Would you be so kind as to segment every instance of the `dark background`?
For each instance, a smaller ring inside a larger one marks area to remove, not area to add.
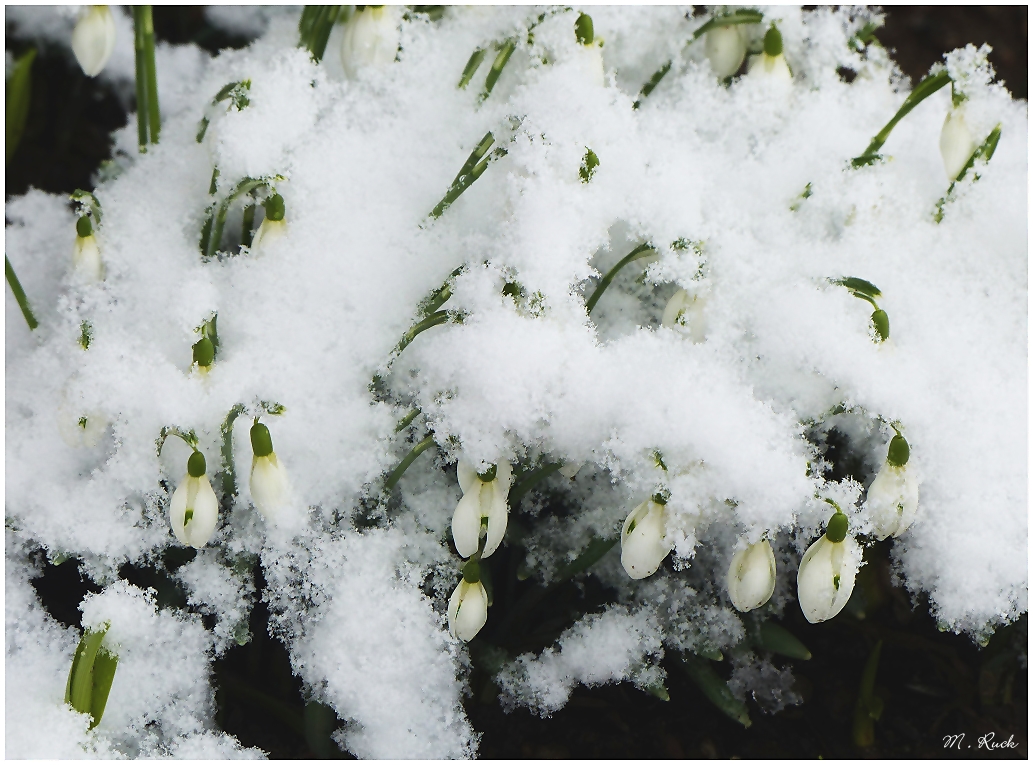
[[[966,637],[939,632],[924,600],[892,585],[886,542],[869,548],[858,586],[861,606],[822,625],[809,625],[792,605],[781,622],[812,651],[811,660],[773,659],[778,666],[791,665],[802,704],[769,716],[748,701],[752,725],[747,730],[719,712],[672,660],[665,659],[670,700],[662,701],[625,684],[575,690],[568,706],[544,721],[523,709],[507,714],[500,708],[483,666],[474,669],[467,709],[474,728],[483,733],[480,756],[540,758],[917,757],[1028,757],[1026,619],[997,632],[983,649]],[[5,174],[7,198],[34,187],[58,194],[89,187],[92,174],[110,152],[109,132],[126,124],[127,116],[115,95],[84,75],[65,52],[43,47],[33,67],[31,105],[25,135]],[[327,735],[341,723],[330,709],[307,701],[281,643],[268,635],[266,609],[260,603],[251,615],[252,642],[232,650],[214,664],[218,724],[248,746],[258,746],[277,758],[342,757]],[[993,45],[990,61],[1015,98],[1027,98],[1027,8],[1023,6],[962,7],[902,6],[887,9],[886,25],[876,35],[907,74],[916,82],[944,52],[968,43]],[[74,559],[57,566],[48,563],[34,584],[48,610],[64,624],[79,626],[78,602],[95,585],[81,577]],[[201,7],[154,7],[157,38],[178,43],[192,41],[211,51],[248,44],[206,25]],[[852,734],[862,669],[878,640],[883,641],[875,692],[885,704],[870,746],[859,747]],[[124,566],[121,576],[138,585],[154,587],[163,606],[186,607],[185,598],[168,574],[184,562],[182,551],[172,551],[155,567]],[[583,611],[607,593],[569,585],[555,590],[532,612],[530,620],[546,623],[559,614]],[[851,472],[850,447],[831,436],[828,457],[845,476]],[[492,559],[500,577],[518,551],[504,547]],[[1012,738],[1016,748],[989,751],[977,742],[988,733],[997,743]],[[7,48],[17,56],[29,44],[7,37]],[[944,749],[944,736],[965,734],[957,748]],[[485,635],[504,611],[494,608]],[[715,665],[723,677],[731,670],[727,661]],[[256,584],[263,585],[261,569],[255,568]]]

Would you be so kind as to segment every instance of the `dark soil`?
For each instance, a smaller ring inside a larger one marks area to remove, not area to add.
[[[480,751],[484,758],[667,758],[1028,757],[1026,644],[1026,618],[994,635],[988,646],[981,649],[965,637],[939,632],[923,601],[912,602],[906,591],[892,585],[887,543],[868,549],[868,564],[859,578],[857,607],[822,625],[809,625],[796,607],[790,607],[781,623],[812,651],[810,661],[773,659],[777,665],[791,665],[802,704],[768,716],[749,700],[750,727],[745,729],[711,704],[671,657],[664,660],[670,701],[661,701],[626,684],[575,690],[569,705],[547,720],[523,710],[506,713],[500,706],[481,659],[476,659],[467,709],[474,728],[483,733]],[[110,132],[128,121],[117,97],[84,75],[64,52],[43,48],[33,68],[31,107],[24,137],[5,175],[8,198],[34,187],[57,193],[90,187],[90,176],[111,151]],[[275,758],[345,757],[328,737],[342,723],[329,708],[307,701],[302,683],[293,675],[284,645],[268,634],[266,607],[258,605],[251,616],[251,643],[232,649],[214,664],[218,724],[246,746],[258,746]],[[992,44],[991,62],[1016,98],[1027,98],[1027,7],[899,7],[888,8],[886,25],[877,35],[916,82],[945,51],[969,42]],[[510,581],[508,592],[499,592],[475,659],[491,641],[504,646],[540,647],[570,623],[570,613],[590,610],[607,597],[589,577],[583,589],[570,585],[556,589],[529,611],[525,622],[532,628],[517,637],[500,628],[512,604],[526,597],[536,585],[507,578],[515,551],[504,547],[492,560],[496,582]],[[81,597],[100,588],[80,575],[75,560],[55,566],[48,563],[34,585],[49,613],[68,626],[79,625]],[[158,38],[174,42],[193,41],[212,51],[247,44],[207,26],[200,8],[169,6],[154,9]],[[883,642],[874,692],[885,703],[870,746],[856,745],[854,727],[861,673],[877,641]],[[168,574],[184,561],[168,559],[153,567],[125,566],[120,574],[136,585],[154,587],[164,607],[185,607],[185,598]],[[841,450],[840,471],[851,473],[848,447],[832,441],[833,450]],[[8,49],[17,56],[28,44],[7,38]],[[987,749],[990,744],[1012,741],[1013,748]],[[726,677],[730,669],[727,661],[713,665]],[[262,571],[255,569],[256,584],[263,587]]]

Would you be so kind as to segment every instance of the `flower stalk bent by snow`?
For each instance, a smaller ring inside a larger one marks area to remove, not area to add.
[[[643,579],[653,574],[674,547],[667,535],[666,524],[666,512],[667,497],[662,493],[657,493],[634,509],[627,517],[623,525],[621,535],[621,563],[631,579]]]
[[[827,524],[826,533],[809,547],[801,561],[798,573],[798,599],[802,611],[810,623],[818,623],[833,618],[845,607],[853,591],[860,553],[857,542],[848,533],[849,519],[833,501],[825,500],[835,507],[836,511]]]
[[[361,9],[357,9],[347,23],[342,39],[341,54],[342,65],[347,75],[354,78],[363,68],[378,68],[386,66],[395,61],[400,39],[397,13],[393,6],[366,6]]]
[[[484,473],[478,473],[474,467],[464,459],[460,459],[457,466],[457,476],[463,495],[454,512],[451,525],[452,534],[456,549],[461,557],[470,558],[476,554],[482,559],[490,556],[503,541],[508,521],[508,496],[512,478],[512,466],[507,462],[501,462],[491,466]]]
[[[885,462],[867,492],[867,507],[873,523],[876,539],[881,541],[890,536],[899,537],[913,524],[917,513],[919,499],[918,482],[908,468],[910,449],[907,440],[898,432],[890,441]]]
[[[488,596],[481,578],[481,570],[478,561],[470,560],[463,567],[463,577],[450,598],[447,611],[449,630],[452,636],[466,642],[472,641],[487,621]]]
[[[390,491],[398,482],[404,473],[413,462],[427,449],[435,443],[433,434],[428,434],[425,438],[418,442],[392,471],[385,481],[384,490],[386,492]]]
[[[872,164],[883,158],[877,153],[885,143],[896,124],[920,103],[934,93],[948,84],[951,80],[946,70],[941,70],[925,77],[907,97],[902,105],[886,125],[872,139],[868,146],[862,154],[851,161],[851,165],[856,168]]]
[[[590,314],[602,295],[620,271],[631,262],[656,255],[656,250],[649,242],[637,247],[620,261],[603,276],[595,290],[586,302],[586,312]]]
[[[273,449],[271,435],[267,426],[256,419],[250,431],[250,439],[252,444],[253,456],[250,478],[250,490],[253,502],[267,522],[274,523],[278,515],[289,500],[289,484],[286,470]]]
[[[170,522],[176,538],[184,545],[200,549],[208,543],[217,525],[219,508],[217,498],[206,474],[206,461],[202,452],[195,450],[187,461],[187,473],[174,493],[170,502]]]
[[[25,320],[30,330],[35,330],[38,326],[38,322],[32,311],[26,295],[8,257],[5,254],[5,274],[7,282],[10,287]]]
[[[728,14],[713,17],[695,30],[688,44],[692,43],[707,34],[709,43],[709,32],[742,25],[762,23],[763,19],[763,14],[755,10],[749,9],[741,9]],[[637,99],[633,104],[633,109],[639,109],[642,100],[651,94],[671,69],[673,61],[668,60],[654,73],[650,79],[642,88]],[[715,47],[720,49],[719,63],[724,64],[720,72],[712,58],[711,62],[719,76],[723,79],[735,73],[738,69],[738,65],[727,76],[720,73],[730,67],[728,45],[728,39],[724,38],[718,44],[715,40]]]
[[[138,137],[139,151],[145,154],[148,143],[158,144],[161,125],[155,59],[155,40],[152,9],[151,5],[133,6]]]
[[[240,111],[250,105],[250,94],[251,80],[229,82],[214,97],[209,108],[214,107],[223,101],[229,100],[231,106]],[[200,121],[195,139],[197,143],[202,143],[209,127],[211,120],[206,113]]]
[[[209,207],[202,227],[199,245],[203,258],[208,260],[218,255],[228,213],[231,204],[244,195],[253,195],[264,190],[269,192],[269,200],[278,195],[273,184],[286,179],[281,174],[267,177],[257,178],[246,177],[240,181],[220,203],[212,202]],[[218,168],[214,168],[210,193],[214,195],[217,189]],[[281,196],[278,206],[274,206],[274,211],[280,214],[280,220],[283,220],[283,201]],[[270,207],[266,207],[267,213]]]
[[[849,290],[852,295],[869,303],[875,308],[871,316],[871,326],[876,342],[883,342],[890,337],[890,327],[888,314],[880,307],[874,298],[881,297],[881,291],[872,283],[857,277],[844,277],[844,278],[829,280],[834,284],[845,287]]]
[[[64,702],[69,705],[77,712],[89,714],[91,718],[90,729],[96,727],[101,721],[118,663],[118,656],[102,644],[108,628],[97,631],[86,629],[76,649],[66,684]]]
[[[776,581],[776,563],[770,543],[766,539],[757,543],[748,545],[733,555],[727,577],[727,585],[729,597],[736,609],[742,612],[747,612],[763,606],[770,598],[773,593]]]
[[[87,6],[72,33],[71,48],[82,70],[88,77],[96,77],[103,69],[109,60],[114,48],[116,37],[115,22],[109,7],[105,5]]]

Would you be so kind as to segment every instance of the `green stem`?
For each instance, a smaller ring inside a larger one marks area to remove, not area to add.
[[[465,89],[481,64],[487,51],[478,47],[471,56],[464,69],[460,80],[457,86],[460,89]]]
[[[403,336],[395,350],[396,355],[401,353],[418,335],[424,331],[433,327],[447,322],[449,318],[449,312],[444,310],[439,310],[422,320],[407,331]]]
[[[994,128],[983,143],[973,153],[955,180],[951,182],[947,192],[937,203],[934,218],[935,222],[940,223],[944,216],[944,209],[948,201],[953,199],[956,186],[974,166],[977,159],[981,157],[988,163],[992,157],[998,144],[1001,133],[1001,126],[999,122]]]
[[[505,40],[490,69],[486,77],[484,90],[481,94],[479,100],[482,102],[488,98],[507,63],[515,49],[516,43],[515,39]]]
[[[391,473],[386,480],[384,486],[384,491],[388,492],[397,484],[403,474],[422,452],[434,444],[434,439],[432,433],[414,446],[411,451],[407,454]]]
[[[135,77],[137,108],[138,145],[141,153],[145,153],[148,140],[148,128],[147,123],[148,117],[147,94],[147,69],[145,53],[143,10],[144,6],[133,6],[134,29]]]
[[[245,405],[238,403],[229,411],[220,429],[222,438],[221,449],[221,454],[223,466],[222,483],[224,497],[232,497],[237,495],[232,446],[232,429],[235,419],[245,411]]]
[[[637,247],[620,261],[604,276],[586,304],[586,310],[590,314],[602,295],[614,279],[621,269],[633,261],[647,257],[655,254],[655,250],[651,244],[646,243]]]
[[[38,323],[31,309],[27,298],[23,289],[7,256],[5,254],[5,268],[6,278],[30,330],[34,330],[38,327]]]
[[[887,124],[873,138],[863,154],[851,161],[852,166],[856,168],[871,164],[879,159],[878,150],[882,147],[897,123],[920,103],[934,93],[952,81],[945,70],[924,78],[907,97],[902,105]]]
[[[152,5],[140,6],[143,31],[143,48],[146,70],[147,100],[148,116],[147,120],[150,134],[150,143],[158,144],[161,124],[156,75],[155,52],[155,42],[153,22]]]
[[[421,412],[420,407],[415,407],[403,418],[399,421],[395,429],[395,433],[398,433],[410,425]]]
[[[243,178],[237,185],[231,193],[215,208],[209,208],[209,213],[202,228],[201,247],[202,253],[206,258],[213,258],[218,251],[222,237],[226,219],[230,205],[239,197],[261,188],[270,186],[270,179]],[[282,176],[276,176],[274,180],[282,180]]]
[[[517,483],[512,487],[509,493],[509,506],[513,509],[535,484],[556,472],[562,467],[562,463],[546,463],[530,471]]]
[[[669,71],[673,62],[669,60],[662,65],[651,77],[649,81],[642,87],[638,98],[633,104],[633,109],[638,109],[642,100],[650,95]]]
[[[242,225],[242,231],[241,242],[243,246],[251,247],[253,240],[253,233],[256,204],[248,204],[244,209]]]
[[[485,162],[490,161],[491,157],[483,159],[495,140],[493,135],[489,130],[469,156],[442,199],[429,214],[429,218],[436,219],[464,192],[483,171],[486,166]],[[479,162],[483,165],[478,173]],[[504,148],[501,154],[505,154]]]

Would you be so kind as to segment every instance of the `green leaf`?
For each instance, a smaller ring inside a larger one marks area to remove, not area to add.
[[[101,721],[106,705],[110,690],[118,663],[118,657],[102,648],[97,654],[94,664],[93,673],[93,686],[90,712],[93,718],[90,728],[96,727]]]
[[[460,89],[465,89],[483,61],[486,53],[485,49],[477,48],[470,57],[464,69],[457,87]]]
[[[15,61],[11,76],[7,79],[6,96],[6,163],[9,163],[23,135],[28,116],[31,97],[31,69],[37,53],[32,47]]]
[[[759,626],[754,636],[754,641],[758,648],[773,653],[796,659],[807,660],[812,659],[812,654],[803,643],[783,627],[771,621],[764,621]]]
[[[482,102],[488,98],[507,63],[515,49],[516,43],[515,39],[509,39],[504,42],[495,58],[487,75],[484,88],[480,96]]]
[[[869,145],[861,156],[854,158],[851,162],[852,166],[856,168],[866,165],[871,164],[881,158],[877,153],[884,144],[895,125],[921,102],[940,89],[948,84],[951,80],[946,70],[941,70],[933,74],[926,76],[907,97],[902,105],[890,120],[871,141]]]
[[[696,30],[693,35],[693,41],[697,40],[706,33],[713,29],[746,24],[760,24],[763,20],[763,13],[754,9],[742,9],[731,13],[713,17]]]
[[[857,277],[844,277],[844,278],[833,280],[833,283],[847,288],[853,292],[858,293],[872,297],[881,297],[881,291],[872,283]]]
[[[76,711],[90,713],[92,704],[94,667],[100,646],[107,629],[97,632],[93,632],[88,630],[81,641],[71,668],[69,682],[67,686],[67,695],[72,706]]]
[[[637,260],[656,255],[656,250],[648,242],[637,247],[606,273],[593,293],[586,303],[586,312],[590,314],[602,295],[620,271],[627,265]]]
[[[707,660],[690,654],[668,654],[674,656],[676,662],[703,693],[718,709],[731,719],[748,728],[752,724],[746,706],[733,695],[726,682],[720,677]]]
[[[874,743],[874,723],[882,714],[884,702],[873,694],[882,644],[881,640],[876,643],[869,656],[861,676],[853,724],[853,738],[855,745],[861,748],[870,748]]]
[[[555,581],[559,582],[567,580],[591,567],[597,562],[617,544],[618,538],[609,539],[593,538],[577,557],[557,572]]]

